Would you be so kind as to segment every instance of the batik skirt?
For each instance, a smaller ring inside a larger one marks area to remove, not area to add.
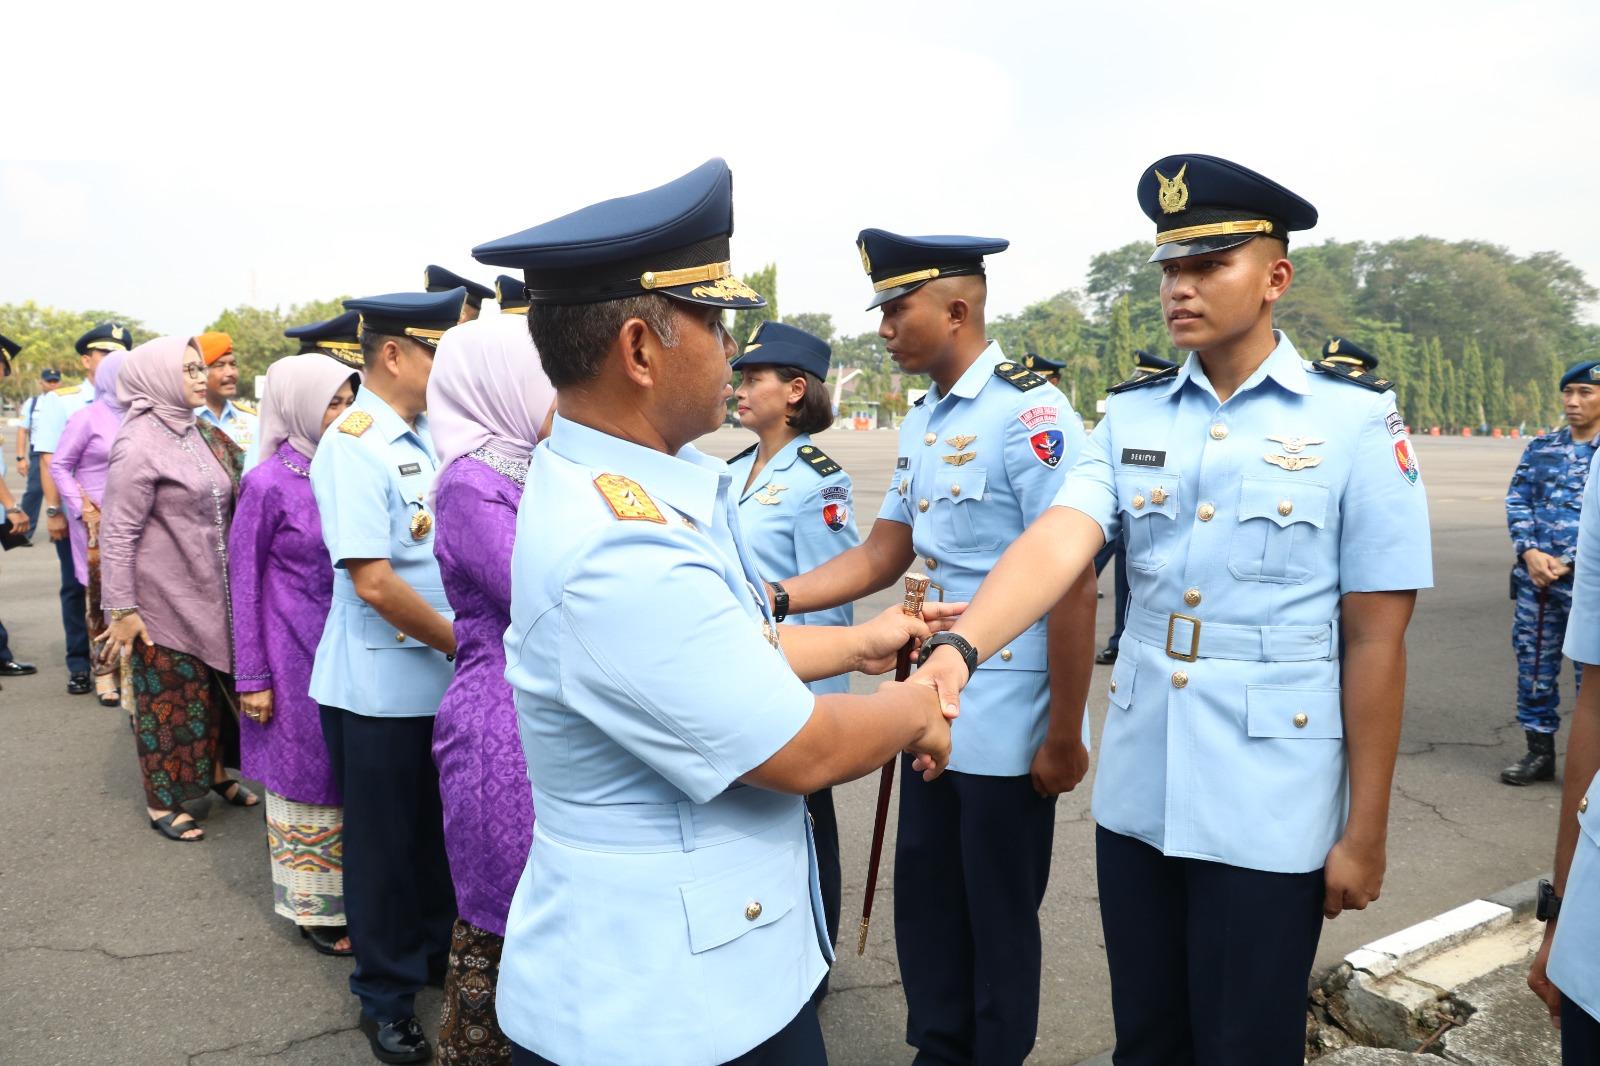
[[[446,1066],[500,1066],[512,1063],[512,1045],[497,1024],[495,993],[504,938],[458,918],[453,926],[444,987],[438,1046],[438,1061]]]
[[[266,791],[266,818],[275,912],[301,926],[345,926],[343,883],[342,807],[299,803],[270,790]]]
[[[172,649],[137,641],[128,662],[126,681],[131,681],[134,700],[133,730],[149,808],[174,811],[180,803],[206,796],[213,783],[218,765],[238,765],[238,728],[227,693],[232,689],[232,678],[213,670],[197,657]]]

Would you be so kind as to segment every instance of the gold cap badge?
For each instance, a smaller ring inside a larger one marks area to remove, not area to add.
[[[1187,167],[1185,162],[1173,178],[1169,179],[1156,170],[1155,174],[1160,184],[1158,195],[1158,204],[1164,214],[1174,214],[1182,211],[1186,208],[1189,198],[1189,191],[1184,179]]]
[[[872,271],[871,261],[868,253],[865,241],[857,239],[858,249],[861,263],[865,272],[870,276]]]

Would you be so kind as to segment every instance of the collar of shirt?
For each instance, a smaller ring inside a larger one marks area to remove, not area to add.
[[[1277,343],[1272,353],[1235,391],[1231,399],[1251,391],[1269,378],[1291,393],[1306,395],[1310,392],[1305,364],[1290,340],[1281,331],[1273,330]],[[1216,392],[1206,375],[1201,361],[1195,353],[1190,353],[1172,384],[1166,388],[1166,395],[1175,395],[1190,381],[1216,399]]]
[[[791,467],[798,459],[798,449],[810,439],[807,434],[801,434],[781,448],[766,465],[756,472],[756,476],[750,481],[749,488],[741,492],[741,501],[770,481],[773,476]],[[752,464],[756,456],[752,455]]]
[[[225,400],[222,416],[218,416],[207,406],[203,405],[195,409],[195,413],[198,419],[205,420],[220,427],[229,421],[236,420],[238,413],[231,400]]]
[[[1004,354],[998,342],[991,340],[983,351],[951,388],[949,395],[961,398],[971,398],[977,396],[992,375],[997,364],[1004,360]],[[938,392],[938,387],[936,383],[930,385],[928,403],[935,406],[945,398]]]
[[[651,497],[660,499],[695,522],[709,527],[715,522],[718,512],[718,500],[726,494],[731,478],[725,463],[705,455],[688,444],[675,457],[568,420],[558,414],[554,417],[549,445],[554,453],[583,466],[628,477],[636,481]]]
[[[362,410],[372,416],[374,425],[382,435],[382,439],[391,443],[409,434],[431,453],[432,449],[427,432],[426,414],[418,414],[414,427],[410,425],[385,401],[370,390],[362,388],[351,406]]]

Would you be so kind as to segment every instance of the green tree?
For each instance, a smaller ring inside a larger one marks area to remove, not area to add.
[[[741,348],[762,322],[779,320],[777,265],[769,262],[765,267],[742,277],[743,282],[765,297],[766,305],[760,308],[742,309],[734,311],[734,323],[732,331],[736,345]]]
[[[105,310],[63,310],[27,301],[16,304],[0,304],[0,332],[23,347],[12,361],[12,375],[0,379],[0,396],[17,404],[37,391],[40,370],[54,367],[67,379],[77,380],[82,377],[81,362],[75,348],[75,341],[97,323],[109,321],[119,322],[129,328],[134,345],[150,339],[153,333],[136,317]]]
[[[1131,325],[1131,298],[1125,296],[1114,304],[1111,311],[1109,332],[1102,360],[1107,379],[1114,382],[1123,380],[1132,374],[1135,366],[1134,353],[1136,346]]]
[[[832,345],[836,335],[836,330],[830,314],[825,312],[801,312],[792,315],[784,316],[782,320],[785,324],[801,329]]]

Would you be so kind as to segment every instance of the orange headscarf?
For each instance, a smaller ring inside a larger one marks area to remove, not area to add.
[[[230,335],[222,332],[207,332],[199,335],[196,339],[200,347],[204,364],[209,367],[224,355],[233,352],[233,343]]]

